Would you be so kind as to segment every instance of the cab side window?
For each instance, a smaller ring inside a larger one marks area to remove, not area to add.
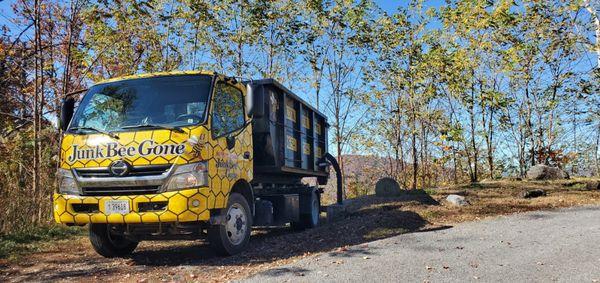
[[[225,83],[218,83],[216,89],[213,100],[213,107],[212,126],[211,124],[212,132],[214,137],[219,137],[235,131],[243,127],[245,123],[243,104],[243,93],[238,89]]]

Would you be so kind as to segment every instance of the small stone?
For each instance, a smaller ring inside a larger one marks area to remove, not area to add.
[[[600,181],[588,181],[590,182],[586,182],[586,190],[600,190]]]
[[[447,196],[446,201],[447,201],[452,204],[458,206],[465,206],[470,204],[466,201],[465,197],[453,194]]]
[[[536,190],[531,190],[525,191],[522,195],[523,198],[535,198],[547,195],[545,191],[541,189],[534,189]]]

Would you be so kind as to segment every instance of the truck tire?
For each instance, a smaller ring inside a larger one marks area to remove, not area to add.
[[[208,239],[213,250],[218,254],[226,256],[233,255],[241,252],[247,247],[250,238],[252,223],[252,217],[250,207],[246,199],[240,193],[231,193],[229,196],[227,207],[225,208],[224,223],[220,225],[213,225],[208,230]]]
[[[320,195],[315,192],[311,192],[309,201],[310,205],[310,213],[301,213],[299,218],[299,222],[292,222],[291,225],[294,230],[301,230],[313,228],[319,226],[320,214]]]
[[[110,232],[107,224],[90,224],[89,231],[89,238],[93,248],[99,254],[107,258],[118,257],[124,257],[130,255],[136,248],[139,242],[130,240],[120,235],[116,235]]]

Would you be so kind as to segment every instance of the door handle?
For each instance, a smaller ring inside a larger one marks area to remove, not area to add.
[[[243,158],[246,159],[250,159],[250,152],[247,151],[243,153]]]

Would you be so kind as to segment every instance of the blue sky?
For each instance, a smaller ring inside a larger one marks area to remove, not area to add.
[[[0,26],[6,24],[6,25],[11,26],[10,22],[9,24],[9,19],[12,19],[13,15],[11,5],[14,1],[15,0],[0,0]]]

